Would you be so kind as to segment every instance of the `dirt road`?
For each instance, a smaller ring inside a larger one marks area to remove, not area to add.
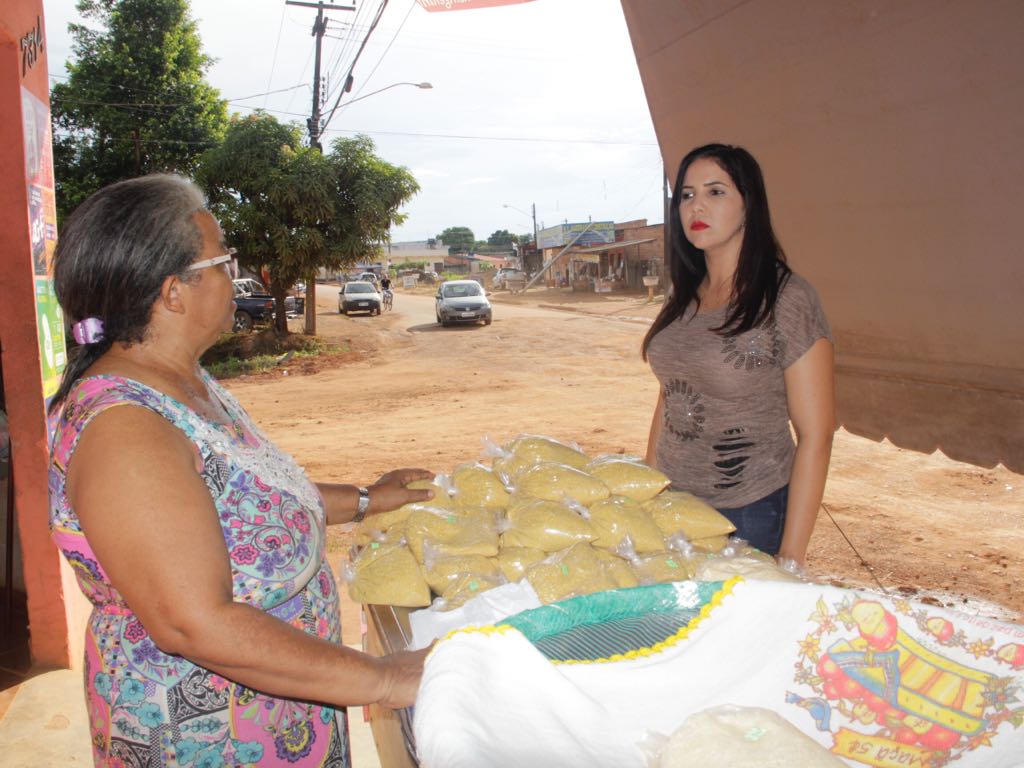
[[[434,323],[431,295],[397,292],[394,311],[379,317],[342,317],[337,314],[336,288],[318,286],[318,333],[347,344],[350,352],[328,365],[303,361],[269,374],[226,382],[263,427],[317,479],[367,483],[396,466],[422,466],[441,473],[484,456],[484,438],[500,443],[526,431],[574,441],[589,453],[616,452],[643,454],[657,392],[654,378],[637,353],[653,309],[636,299],[610,304],[599,297],[544,293],[511,300],[495,295],[494,325],[442,329]],[[838,431],[823,511],[811,542],[808,569],[815,578],[845,586],[867,586],[1024,623],[1024,478],[1002,468],[984,469],[871,441]],[[575,312],[536,307],[561,303]]]

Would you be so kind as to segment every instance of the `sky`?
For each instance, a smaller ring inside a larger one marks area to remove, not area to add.
[[[568,222],[647,219],[650,224],[662,222],[662,161],[619,0],[535,0],[511,6],[429,13],[413,0],[390,0],[353,70],[354,88],[344,94],[323,138],[325,147],[334,136],[362,133],[372,138],[382,159],[409,168],[422,188],[402,209],[407,221],[391,230],[393,242],[427,240],[451,226],[468,226],[481,241],[499,229],[522,235],[532,230],[531,207],[536,206],[537,228]],[[191,4],[206,54],[216,59],[206,78],[229,102],[229,111],[248,114],[257,107],[304,127],[311,108],[315,9],[285,5],[284,0],[192,0]],[[347,69],[382,0],[356,0],[357,11],[331,10],[322,53],[322,74],[327,78],[328,110],[333,106]],[[66,24],[80,20],[73,0],[44,0],[51,79],[62,74],[72,46]],[[430,82],[432,90],[391,84]]]

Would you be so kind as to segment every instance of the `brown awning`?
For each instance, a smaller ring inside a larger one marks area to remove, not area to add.
[[[911,0],[895,4],[861,0],[815,4],[813,13],[797,13],[798,3],[732,3],[725,13],[716,3],[682,3],[677,0],[621,0],[666,170],[671,178],[687,150],[713,140],[742,145],[757,157],[764,171],[775,227],[793,267],[817,288],[836,338],[838,418],[849,431],[928,453],[938,448],[954,459],[1024,472],[1024,275],[1019,222],[1024,203],[1024,151],[1019,140],[1022,112],[1020,97],[1022,3],[986,4],[977,24],[964,24],[966,4]]]

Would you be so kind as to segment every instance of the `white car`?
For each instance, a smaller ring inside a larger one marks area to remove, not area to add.
[[[503,267],[498,269],[492,280],[492,288],[497,289],[503,289],[508,287],[509,280],[526,280],[526,273],[514,268]]]
[[[367,281],[350,281],[345,284],[339,292],[338,312],[347,315],[353,312],[366,312],[372,315],[380,315],[383,300],[375,284]]]

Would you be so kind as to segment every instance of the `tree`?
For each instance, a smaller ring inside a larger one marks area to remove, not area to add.
[[[449,250],[449,254],[460,252],[468,252],[473,250],[476,241],[474,234],[470,228],[466,227],[448,227],[436,239],[443,241]]]
[[[488,244],[494,246],[504,246],[511,245],[515,240],[515,236],[514,236],[506,230],[498,230],[490,235],[487,241]]]
[[[173,171],[191,175],[200,154],[220,139],[227,122],[226,104],[203,78],[213,60],[203,53],[195,22],[190,17],[188,0],[78,0],[77,10],[97,28],[76,24],[68,25],[72,36],[74,61],[68,64],[69,80],[53,87],[51,101],[54,130],[54,159],[58,213],[61,219],[91,193],[112,182],[152,172]]]
[[[391,165],[377,156],[372,140],[365,136],[337,139],[327,155],[303,145],[299,127],[285,124],[259,111],[251,116],[233,118],[222,143],[204,155],[197,177],[208,194],[213,212],[218,216],[227,240],[238,249],[240,263],[254,270],[266,268],[277,307],[276,329],[287,334],[287,325],[283,310],[285,292],[301,278],[311,282],[320,268],[337,271],[378,250],[387,241],[391,226],[405,220],[397,209],[418,191],[419,186],[406,168]]]

